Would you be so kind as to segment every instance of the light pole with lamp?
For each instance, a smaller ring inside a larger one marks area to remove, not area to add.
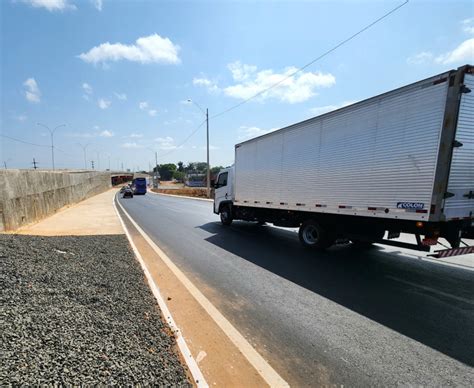
[[[87,163],[86,150],[89,145],[91,145],[91,143],[88,143],[84,145],[80,143],[76,143],[83,149],[84,159],[84,168],[87,169]]]
[[[52,167],[53,171],[55,170],[54,155],[54,134],[57,129],[61,127],[66,126],[66,124],[62,124],[57,126],[52,130],[47,126],[41,123],[38,123],[36,124],[45,128],[50,132],[51,139],[51,143],[52,161]]]
[[[209,120],[208,109],[204,110],[199,104],[194,101],[190,99],[187,100],[187,101],[196,105],[206,117],[206,129],[207,149],[207,176],[206,181],[207,197],[210,198],[210,172],[209,151]]]

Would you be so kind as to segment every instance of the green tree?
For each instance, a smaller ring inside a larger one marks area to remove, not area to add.
[[[177,164],[177,171],[180,172],[184,172],[184,163],[181,161],[180,160]]]
[[[216,167],[211,167],[211,176],[216,175],[220,172],[220,170],[224,168],[225,167],[219,166],[214,166]]]
[[[185,175],[184,171],[181,171],[177,170],[173,172],[173,178],[180,182],[184,182]]]
[[[169,163],[167,164],[163,164],[158,166],[158,170],[161,178],[159,179],[166,181],[168,181],[172,179],[177,167],[174,163]]]
[[[193,162],[189,162],[187,166],[184,169],[186,173],[191,172],[193,172],[195,170],[195,166]]]
[[[199,173],[203,173],[207,171],[207,163],[205,162],[196,162],[195,164],[195,168]]]

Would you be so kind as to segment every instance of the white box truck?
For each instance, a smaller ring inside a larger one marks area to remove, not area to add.
[[[337,241],[346,240],[362,246],[376,242],[428,251],[442,237],[448,241],[452,248],[436,252],[437,257],[474,252],[474,247],[465,245],[462,236],[472,237],[474,214],[474,67],[466,65],[461,67],[331,112],[307,120],[235,145],[235,166],[221,171],[215,182],[214,212],[220,215],[223,224],[228,225],[234,220],[266,222],[285,227],[299,227],[299,237],[302,244],[310,248],[327,248]],[[394,240],[401,232],[414,234],[416,243],[410,244]]]

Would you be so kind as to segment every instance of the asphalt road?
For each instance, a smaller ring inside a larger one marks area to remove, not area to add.
[[[426,386],[471,386],[474,379],[474,270],[466,265],[472,258],[465,258],[455,266],[424,259],[424,255],[397,248],[377,246],[367,251],[360,251],[349,245],[334,247],[323,253],[306,251],[300,246],[295,231],[243,222],[235,222],[229,227],[222,226],[212,211],[212,202],[149,194],[120,201],[133,218],[270,363],[291,385],[391,386],[395,385]]]

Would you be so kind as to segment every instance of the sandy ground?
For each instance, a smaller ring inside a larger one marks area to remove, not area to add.
[[[99,235],[122,234],[124,233],[113,207],[112,201],[117,189],[111,189],[101,194],[94,196],[70,207],[63,209],[51,216],[31,225],[19,229],[15,233],[20,234],[50,236],[55,236],[74,235],[78,236],[89,235]]]

